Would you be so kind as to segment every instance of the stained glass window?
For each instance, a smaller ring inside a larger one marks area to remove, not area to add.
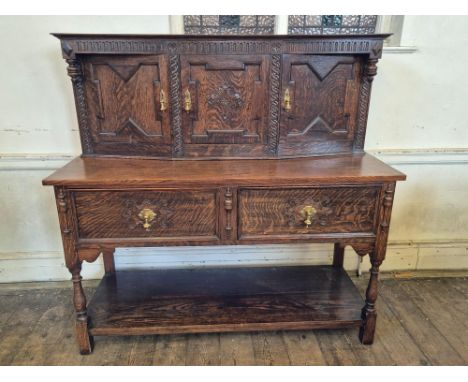
[[[274,34],[275,20],[275,15],[188,15],[184,17],[184,30],[185,34],[238,34],[249,35],[258,34],[262,35]]]
[[[377,21],[377,15],[290,15],[288,18],[288,34],[371,34],[375,33]]]

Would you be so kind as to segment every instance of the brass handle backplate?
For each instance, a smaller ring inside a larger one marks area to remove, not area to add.
[[[292,111],[291,110],[291,100],[290,93],[288,88],[287,87],[284,93],[284,100],[283,98],[284,104],[284,109],[288,112]]]
[[[166,110],[167,110],[167,102],[164,91],[161,88],[160,93],[160,111],[163,112]]]
[[[302,208],[301,213],[301,214],[304,219],[304,221],[303,221],[307,228],[312,224],[312,219],[316,213],[316,209],[313,207],[309,205]]]
[[[156,215],[156,213],[152,210],[148,208],[143,208],[145,209],[142,209],[138,215],[138,216],[143,222],[143,228],[148,232],[151,227],[151,222],[155,219]]]
[[[186,112],[190,112],[192,108],[191,94],[190,93],[188,89],[186,89],[184,93],[184,109]]]

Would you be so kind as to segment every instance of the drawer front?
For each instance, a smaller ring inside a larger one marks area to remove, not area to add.
[[[347,233],[373,233],[380,187],[331,187],[325,188],[290,189],[285,190],[273,189],[245,189],[240,191],[239,198],[239,218],[240,238],[251,236],[268,235],[320,234]],[[307,215],[306,206],[312,207]],[[305,221],[309,219],[309,223],[308,227]]]
[[[83,239],[114,238],[149,238],[162,237],[166,238],[177,237],[203,237],[217,239],[217,196],[216,191],[156,191],[78,191],[74,193],[74,200],[78,224],[79,237]]]

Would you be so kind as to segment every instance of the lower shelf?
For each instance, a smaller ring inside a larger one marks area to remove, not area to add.
[[[282,267],[164,270],[120,271],[113,276],[105,276],[88,306],[91,335],[125,335],[212,332],[330,328],[357,326],[361,323],[361,312],[364,302],[356,288],[344,270],[330,266],[286,266]]]

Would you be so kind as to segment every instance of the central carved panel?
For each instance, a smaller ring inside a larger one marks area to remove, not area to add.
[[[267,115],[268,83],[268,62],[264,57],[246,56],[181,56],[182,80],[182,91],[185,97],[190,96],[191,108],[183,113],[184,141],[188,144],[262,144],[266,142],[266,132],[268,121]]]
[[[215,90],[215,91],[208,96],[208,100],[207,102],[209,106],[218,110],[221,117],[223,121],[231,122],[232,120],[239,111],[244,104],[240,94],[231,86],[227,85],[223,85]]]

